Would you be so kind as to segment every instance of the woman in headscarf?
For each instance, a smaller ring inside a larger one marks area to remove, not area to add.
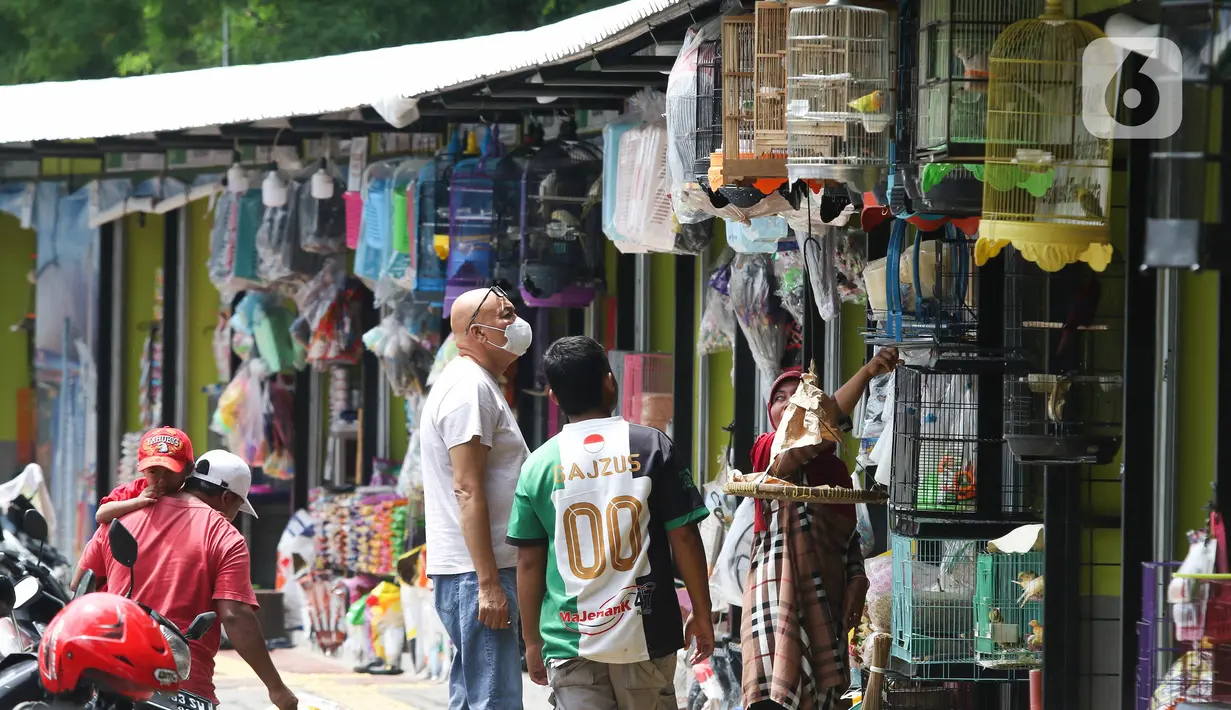
[[[744,707],[750,710],[832,710],[843,706],[841,699],[849,685],[846,632],[858,624],[867,590],[854,506],[801,502],[757,500],[755,509],[754,540],[745,592],[741,633],[744,666],[742,683]],[[853,487],[849,470],[836,455],[834,444],[827,442],[820,445],[790,450],[782,455],[773,475],[807,486]],[[752,450],[753,471],[767,471],[774,435],[789,400],[801,382],[801,371],[795,367],[779,377],[772,387],[768,408],[771,430],[757,438]],[[852,413],[872,377],[891,372],[900,362],[896,348],[884,348],[832,396],[843,413]]]

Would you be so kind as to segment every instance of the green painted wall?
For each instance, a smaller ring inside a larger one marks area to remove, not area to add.
[[[202,387],[217,382],[217,369],[212,350],[212,340],[220,304],[218,292],[209,280],[206,264],[209,254],[209,243],[212,218],[207,200],[199,200],[188,205],[187,228],[187,339],[187,377],[184,383],[187,409],[186,432],[196,444],[197,451],[203,451],[207,448],[209,418],[208,399]]]
[[[143,348],[154,314],[156,272],[163,265],[165,229],[163,216],[155,215],[130,215],[123,218],[122,227],[125,238],[122,290],[122,303],[124,324],[121,351],[123,355],[124,410],[122,415],[125,431],[136,431],[142,428],[140,417],[141,406],[140,387]]]
[[[17,219],[0,211],[0,327],[0,360],[5,366],[0,369],[0,441],[15,441],[17,434],[17,392],[29,386],[30,370],[27,348],[27,337],[23,332],[13,333],[6,327],[18,323],[32,306],[31,297],[32,288],[26,278],[34,265],[33,256],[36,250],[36,235],[34,231],[22,229]]]

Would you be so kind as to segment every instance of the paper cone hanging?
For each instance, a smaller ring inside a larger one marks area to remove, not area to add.
[[[1087,46],[1105,35],[1091,23],[1074,20],[1064,14],[1061,0],[1049,0],[1041,18],[1019,21],[1003,31],[993,47],[989,63],[987,138],[984,172],[983,218],[975,251],[975,264],[982,265],[1009,244],[1045,271],[1057,271],[1071,263],[1084,262],[1096,271],[1103,271],[1111,261],[1110,208],[1112,142],[1110,118],[1083,117],[1083,107],[1089,105],[1083,92],[1115,91],[1116,86],[1095,86],[1100,73],[1082,63]]]

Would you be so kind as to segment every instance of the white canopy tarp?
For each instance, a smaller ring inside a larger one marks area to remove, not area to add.
[[[0,87],[0,144],[122,136],[300,116],[336,113],[371,105],[392,126],[402,128],[417,119],[416,103],[420,96],[481,80],[572,58],[616,44],[643,21],[659,22],[686,14],[707,0],[630,0],[533,30],[397,47],[288,62],[213,68],[176,73],[66,82],[51,82]]]

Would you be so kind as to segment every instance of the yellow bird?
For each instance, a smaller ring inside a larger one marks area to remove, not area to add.
[[[994,624],[1002,623],[1002,616],[1000,608],[992,608],[989,613],[989,621]]]
[[[1033,619],[1028,622],[1031,628],[1031,632],[1027,637],[1027,648],[1031,651],[1041,651],[1043,646],[1043,626],[1036,620]]]
[[[1076,191],[1077,201],[1083,212],[1087,217],[1098,220],[1104,219],[1104,213],[1099,198],[1092,192],[1085,188],[1078,188]]]
[[[876,90],[848,103],[848,106],[860,113],[873,113],[881,111],[884,106],[884,94],[881,90]]]

